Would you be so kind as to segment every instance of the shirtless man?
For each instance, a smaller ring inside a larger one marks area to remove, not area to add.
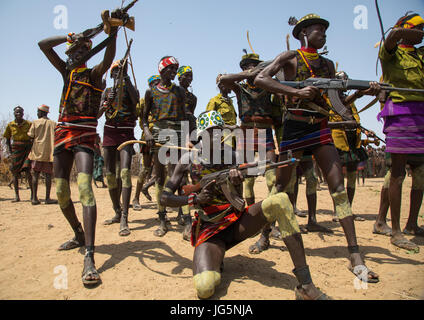
[[[68,70],[65,63],[54,50],[56,46],[67,43],[69,47],[67,51],[68,56],[71,61],[78,61],[91,49],[92,43],[81,34],[69,34],[65,36],[58,36],[45,39],[37,43],[50,62],[59,72],[62,76],[64,83],[59,111],[59,118],[55,134],[54,167],[54,173],[56,185],[56,191],[60,208],[75,234],[74,238],[61,245],[58,250],[69,250],[85,245],[86,250],[84,258],[84,266],[82,274],[82,281],[84,285],[95,285],[100,283],[100,277],[95,267],[94,254],[95,230],[97,215],[96,203],[92,187],[93,157],[97,135],[96,131],[97,123],[97,117],[104,85],[102,80],[103,76],[110,67],[114,59],[116,48],[116,37],[113,36],[106,48],[103,60],[97,65],[90,69],[84,64],[72,70]],[[83,216],[84,230],[79,221],[71,198],[69,180],[74,161],[78,172],[78,186],[80,199],[83,209]],[[113,27],[110,34],[115,33],[117,29]],[[120,18],[114,11],[111,16]]]
[[[301,42],[301,49],[296,51],[288,51],[280,54],[263,70],[257,76],[254,81],[255,85],[271,92],[283,94],[289,97],[282,141],[280,145],[280,161],[286,159],[288,150],[293,150],[295,158],[301,158],[305,151],[312,152],[328,184],[329,190],[335,204],[336,212],[346,237],[350,259],[350,270],[357,276],[368,282],[378,282],[378,275],[367,268],[360,254],[355,231],[354,221],[351,208],[344,185],[344,180],[339,156],[332,142],[330,130],[328,126],[328,117],[315,110],[310,103],[312,101],[322,108],[328,110],[329,108],[325,100],[321,97],[319,89],[315,87],[308,87],[301,89],[297,89],[282,85],[272,78],[283,68],[286,80],[301,81],[311,77],[335,78],[335,70],[333,62],[319,55],[316,51],[326,44],[326,31],[329,25],[328,21],[314,14],[310,14],[297,21],[293,31],[293,36]],[[276,183],[277,191],[282,191],[290,180],[292,167],[276,169]]]

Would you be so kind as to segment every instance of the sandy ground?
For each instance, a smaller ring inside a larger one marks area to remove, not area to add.
[[[157,226],[156,205],[141,196],[144,208],[141,212],[131,210],[129,221],[132,235],[123,238],[118,235],[118,225],[103,226],[102,221],[113,216],[107,189],[95,189],[98,208],[96,243],[96,264],[102,279],[102,285],[88,290],[82,284],[83,250],[56,251],[60,244],[74,236],[57,205],[32,206],[29,200],[29,190],[21,190],[21,203],[12,203],[13,191],[7,187],[0,187],[1,194],[0,201],[0,299],[99,299],[186,300],[197,299],[193,285],[191,264],[193,252],[191,245],[182,239],[182,227],[175,222],[176,211],[169,212],[170,230],[164,238],[158,238],[152,235]],[[407,237],[421,246],[421,253],[412,254],[391,245],[388,237],[372,234],[372,228],[379,205],[379,192],[383,179],[367,179],[364,186],[358,186],[353,208],[354,213],[362,215],[367,221],[356,223],[357,237],[368,266],[380,275],[381,281],[377,284],[369,284],[367,288],[355,287],[353,275],[347,270],[347,254],[346,243],[341,226],[332,221],[332,203],[327,187],[318,192],[318,221],[334,231],[334,235],[311,233],[303,235],[307,258],[315,284],[335,299],[424,299],[424,238]],[[291,272],[293,265],[282,241],[272,240],[270,249],[258,255],[249,255],[248,248],[256,239],[249,239],[227,252],[222,280],[213,298],[222,300],[257,299],[294,299],[295,276]],[[409,189],[412,181],[407,177],[403,190],[402,227],[406,222],[409,205]],[[255,186],[257,199],[262,200],[265,196],[266,185],[263,177],[259,177]],[[298,207],[303,210],[307,209],[303,183],[300,187]],[[424,210],[422,207],[418,225],[424,225]],[[72,189],[74,201],[78,197],[77,187],[73,184]],[[40,199],[43,199],[44,185],[39,190]],[[306,224],[306,218],[298,218],[299,224]],[[81,206],[76,204],[78,215],[81,218]],[[149,192],[154,195],[154,187]]]

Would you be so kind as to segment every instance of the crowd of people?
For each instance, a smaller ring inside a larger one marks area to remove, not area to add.
[[[282,52],[274,60],[264,63],[258,54],[245,52],[240,61],[240,72],[218,75],[215,81],[220,93],[211,99],[204,110],[196,117],[197,98],[190,88],[195,71],[188,65],[181,65],[176,57],[166,56],[158,61],[158,74],[147,79],[148,87],[142,97],[128,74],[128,58],[114,61],[118,28],[112,25],[103,59],[98,65],[89,69],[83,59],[92,48],[92,41],[81,34],[51,37],[39,42],[39,47],[64,80],[57,123],[47,118],[49,107],[43,105],[38,108],[38,120],[31,123],[23,119],[23,107],[14,108],[15,120],[8,125],[4,134],[11,155],[16,195],[15,202],[20,201],[17,174],[24,171],[31,182],[31,203],[38,206],[37,188],[40,171],[46,175],[46,204],[57,203],[76,236],[61,245],[58,250],[69,250],[85,246],[82,280],[84,285],[95,285],[101,283],[94,259],[97,210],[92,180],[107,188],[110,196],[112,218],[105,221],[105,225],[119,224],[119,236],[126,237],[132,232],[127,220],[131,209],[140,211],[140,192],[151,198],[147,188],[154,184],[159,224],[153,235],[164,238],[168,230],[166,207],[179,207],[178,222],[184,226],[183,239],[190,241],[194,248],[193,267],[195,289],[199,298],[211,298],[220,282],[225,252],[241,242],[259,234],[259,238],[249,249],[250,254],[259,254],[270,246],[270,237],[280,237],[289,251],[298,285],[295,289],[296,299],[331,299],[313,284],[312,275],[316,270],[309,270],[301,233],[312,232],[333,232],[318,223],[316,215],[318,183],[326,183],[334,204],[334,219],[342,226],[346,241],[351,273],[369,283],[379,282],[380,276],[367,267],[361,255],[354,223],[362,218],[351,213],[358,172],[364,171],[366,177],[386,177],[382,192],[381,208],[373,232],[391,236],[392,244],[408,250],[417,250],[418,246],[404,237],[403,233],[424,236],[424,230],[418,227],[417,220],[423,192],[424,148],[424,97],[422,93],[389,91],[379,115],[384,121],[385,147],[375,142],[375,134],[368,131],[365,140],[355,100],[365,95],[378,96],[382,90],[378,82],[370,82],[368,88],[348,94],[338,92],[343,105],[342,110],[337,109],[325,92],[313,86],[294,88],[275,80],[300,81],[313,77],[348,80],[348,73],[336,70],[332,61],[317,52],[326,44],[326,31],[331,23],[315,14],[309,14],[298,20],[290,19],[294,38],[299,41],[300,49]],[[407,14],[401,18],[387,36],[379,54],[383,69],[384,82],[397,87],[424,89],[423,48],[415,48],[423,39],[424,20],[418,14]],[[401,190],[407,162],[412,172],[411,208],[407,226],[401,232],[400,221]],[[244,174],[244,163],[260,168],[254,157],[260,157],[268,191],[266,200],[257,202],[254,191],[255,175]],[[304,231],[299,227],[295,215],[302,215],[296,207],[299,178],[305,176],[308,222]],[[79,197],[83,210],[83,225],[78,219],[70,191],[70,173],[75,162]],[[141,160],[135,193],[133,199],[131,174],[134,143],[140,144]],[[54,48],[65,43],[69,60],[63,62]],[[101,140],[96,130],[98,119],[104,115],[106,119]],[[138,141],[133,133],[138,119],[144,133]],[[109,70],[114,85],[106,89],[103,76]],[[57,200],[50,199],[51,176],[54,176]],[[126,20],[124,12],[117,10],[112,13],[112,18]],[[385,223],[389,206],[391,210],[392,229]],[[69,68],[69,62],[81,61],[77,68]],[[273,169],[268,165],[277,162],[285,163]],[[224,170],[228,170],[224,180],[217,176]],[[236,107],[229,93],[235,94]]]

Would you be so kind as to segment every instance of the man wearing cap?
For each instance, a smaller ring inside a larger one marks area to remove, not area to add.
[[[55,51],[54,47],[69,42],[69,47],[66,52],[70,61],[78,61],[88,53],[91,47],[91,40],[87,41],[83,34],[70,34],[66,36],[60,36],[44,39],[38,43],[40,48],[53,66],[59,71],[62,76],[64,83],[59,110],[59,119],[55,132],[54,171],[57,197],[61,210],[74,232],[75,237],[60,246],[58,250],[68,250],[80,247],[85,245],[84,265],[82,275],[82,281],[84,285],[96,285],[100,283],[100,277],[95,265],[94,257],[95,231],[97,215],[97,208],[92,186],[93,161],[97,132],[97,119],[102,93],[104,88],[103,77],[112,64],[116,50],[116,37],[112,37],[106,47],[103,60],[93,68],[89,68],[84,64],[72,70],[68,70],[66,64]],[[84,230],[77,216],[74,205],[71,199],[70,180],[70,175],[74,160],[78,174],[77,180],[80,201],[83,208],[83,214]],[[120,18],[120,11],[113,11],[110,16]],[[111,35],[117,31],[117,27],[111,27]]]
[[[158,205],[158,212],[160,223],[159,228],[155,230],[154,235],[160,237],[164,236],[168,230],[166,223],[166,208],[160,203],[160,199],[165,181],[166,176],[164,159],[159,157],[160,151],[156,144],[164,144],[166,143],[182,147],[186,147],[184,132],[189,131],[189,128],[194,128],[195,124],[191,124],[187,128],[183,127],[192,119],[190,111],[186,109],[185,94],[185,90],[181,87],[172,82],[177,74],[179,63],[175,57],[171,56],[165,56],[159,61],[158,70],[160,74],[160,82],[155,86],[146,90],[145,97],[145,106],[143,114],[143,130],[148,147],[153,149],[154,157],[154,169],[157,175],[156,182],[156,198]],[[184,216],[185,226],[184,233],[187,233],[191,224],[191,218],[189,214]],[[170,163],[168,166],[168,175],[171,175],[176,163]],[[151,120],[154,124],[150,130],[148,116],[152,116]],[[178,160],[181,155],[178,151]],[[161,150],[166,152],[166,149]]]
[[[128,222],[129,206],[131,198],[132,185],[131,176],[131,169],[132,157],[134,153],[133,145],[129,145],[118,152],[117,149],[121,144],[129,140],[134,140],[134,130],[137,118],[136,107],[139,100],[139,95],[127,73],[128,64],[122,65],[120,60],[113,62],[110,71],[110,76],[114,82],[113,88],[107,88],[103,93],[98,117],[100,118],[104,112],[106,119],[104,127],[104,135],[102,145],[104,153],[106,178],[109,193],[115,213],[114,217],[104,222],[105,225],[110,225],[116,223],[120,223],[119,236],[128,236],[130,233]],[[120,176],[122,183],[122,193],[119,191],[117,179],[117,161],[120,165]],[[119,83],[121,71],[123,74],[122,83]],[[120,196],[122,194],[122,209],[121,207]],[[112,89],[116,87],[116,91]]]
[[[33,195],[31,201],[32,205],[36,205],[40,204],[37,194],[39,177],[40,173],[44,173],[45,175],[46,191],[45,204],[58,204],[57,200],[50,199],[50,194],[53,169],[54,133],[56,123],[48,118],[49,107],[45,105],[38,107],[37,113],[38,119],[32,122],[32,124],[27,135],[33,139],[33,144],[28,158],[32,161],[31,165],[32,171],[32,185]]]
[[[212,181],[205,185],[200,192],[182,196],[174,195],[186,174],[190,173],[193,183],[199,183],[200,179],[205,175],[223,170],[236,164],[236,155],[231,147],[225,147],[223,141],[219,146],[220,150],[215,150],[216,143],[207,143],[213,141],[221,141],[225,124],[220,114],[214,110],[200,114],[197,120],[197,133],[202,142],[197,145],[201,147],[201,152],[185,153],[167,183],[161,197],[162,204],[173,207],[180,207],[188,204],[196,209],[195,220],[192,227],[191,243],[195,247],[193,261],[194,284],[198,297],[202,299],[210,298],[215,292],[215,288],[220,284],[225,252],[236,245],[254,235],[266,224],[278,220],[282,235],[295,267],[293,271],[299,283],[295,290],[296,299],[329,299],[326,295],[316,288],[312,281],[311,275],[307,264],[301,236],[290,201],[285,193],[274,194],[263,201],[251,205],[239,211],[233,207],[223,193],[221,188]],[[242,194],[242,183],[243,177],[238,169],[231,169],[226,183],[233,193]],[[216,151],[221,154],[221,161],[216,161],[215,157]],[[232,163],[224,164],[225,158],[233,159]]]
[[[15,120],[7,124],[3,137],[6,138],[6,143],[11,159],[10,170],[13,175],[13,181],[15,193],[15,198],[12,202],[20,202],[19,189],[19,180],[20,172],[26,172],[26,177],[31,190],[31,199],[33,198],[32,185],[32,180],[30,168],[31,162],[28,158],[28,156],[31,150],[32,143],[32,139],[28,136],[28,132],[31,126],[31,123],[23,118],[24,114],[24,109],[20,106],[14,107],[14,114]]]
[[[238,112],[241,123],[241,128],[243,132],[243,140],[238,147],[244,154],[244,161],[248,162],[247,153],[253,154],[260,152],[262,148],[266,153],[266,159],[273,162],[276,160],[273,130],[273,126],[278,127],[281,125],[281,117],[273,117],[273,109],[281,110],[281,106],[274,104],[271,93],[257,87],[252,83],[260,68],[254,69],[261,61],[258,54],[253,53],[249,54],[247,53],[241,57],[240,67],[243,71],[237,74],[225,74],[220,77],[219,83],[230,89],[236,94],[238,105]],[[244,180],[244,195],[247,205],[255,203],[254,185],[255,177],[249,177]],[[270,195],[275,184],[275,170],[268,170],[265,174],[267,186]],[[259,253],[269,246],[269,242],[263,243],[259,241],[248,250],[252,253]],[[268,225],[262,232],[268,235],[272,231]],[[259,155],[263,159],[265,155]],[[238,83],[245,80],[247,80],[243,83]]]
[[[317,50],[322,48],[326,42],[326,31],[330,23],[315,14],[309,14],[298,21],[290,20],[294,25],[293,36],[301,42],[301,50],[282,52],[266,67],[259,73],[254,82],[257,86],[278,94],[283,94],[288,96],[287,110],[284,121],[283,137],[280,146],[280,160],[286,159],[288,151],[293,150],[295,158],[301,158],[303,154],[313,154],[327,181],[330,193],[335,205],[335,210],[346,236],[350,258],[349,270],[364,281],[373,282],[379,282],[378,275],[367,268],[360,254],[355,231],[354,221],[351,208],[345,188],[340,158],[332,142],[331,131],[328,125],[328,111],[332,108],[321,95],[319,89],[315,87],[308,87],[300,89],[291,88],[283,85],[272,78],[282,69],[286,80],[291,81],[301,81],[311,77],[328,78],[335,78],[335,69],[332,61],[319,55]],[[287,185],[291,176],[292,167],[285,167],[276,169],[277,179],[276,186],[278,191],[282,191]],[[325,109],[325,115],[321,111]]]

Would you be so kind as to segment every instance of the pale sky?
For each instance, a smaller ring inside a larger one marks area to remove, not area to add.
[[[353,79],[368,80],[378,80],[381,72],[376,76],[377,49],[373,45],[382,38],[373,0],[323,0],[319,1],[245,0],[185,0],[173,1],[140,0],[130,12],[136,19],[136,32],[127,31],[128,37],[133,38],[132,56],[138,89],[143,96],[147,86],[147,78],[157,73],[157,65],[160,58],[166,55],[176,56],[181,65],[189,65],[193,68],[194,80],[192,84],[193,92],[199,99],[195,115],[205,110],[208,100],[219,93],[214,82],[218,73],[235,73],[240,71],[239,64],[244,48],[251,52],[246,37],[247,30],[254,50],[264,60],[272,59],[286,49],[285,37],[293,31],[287,22],[291,15],[299,19],[308,13],[316,13],[330,22],[327,37],[328,58],[332,60]],[[121,0],[15,0],[0,2],[0,25],[3,32],[3,42],[0,61],[3,73],[0,82],[2,97],[0,104],[0,119],[11,119],[13,107],[21,105],[29,118],[36,119],[36,108],[43,103],[51,107],[50,119],[58,119],[58,109],[63,83],[61,76],[48,61],[38,47],[37,42],[46,37],[74,32],[78,33],[101,23],[100,12],[106,9],[112,10],[121,5]],[[424,0],[379,0],[385,30],[391,26],[408,10],[423,14]],[[362,125],[382,136],[382,123],[375,120],[380,107],[376,105],[361,115]],[[121,58],[126,49],[124,33],[120,31],[116,59]],[[103,51],[87,63],[89,67],[98,63],[103,56]],[[357,101],[358,109],[364,106],[373,98],[365,97]],[[299,42],[291,36],[290,41],[291,50],[299,48]],[[55,48],[64,60],[65,44]],[[60,12],[65,7],[67,20],[58,20]],[[95,45],[106,37],[103,32],[94,39]],[[104,120],[99,121],[98,132],[102,134]],[[137,126],[136,137],[140,137],[141,129]],[[107,85],[111,85],[110,77]]]

